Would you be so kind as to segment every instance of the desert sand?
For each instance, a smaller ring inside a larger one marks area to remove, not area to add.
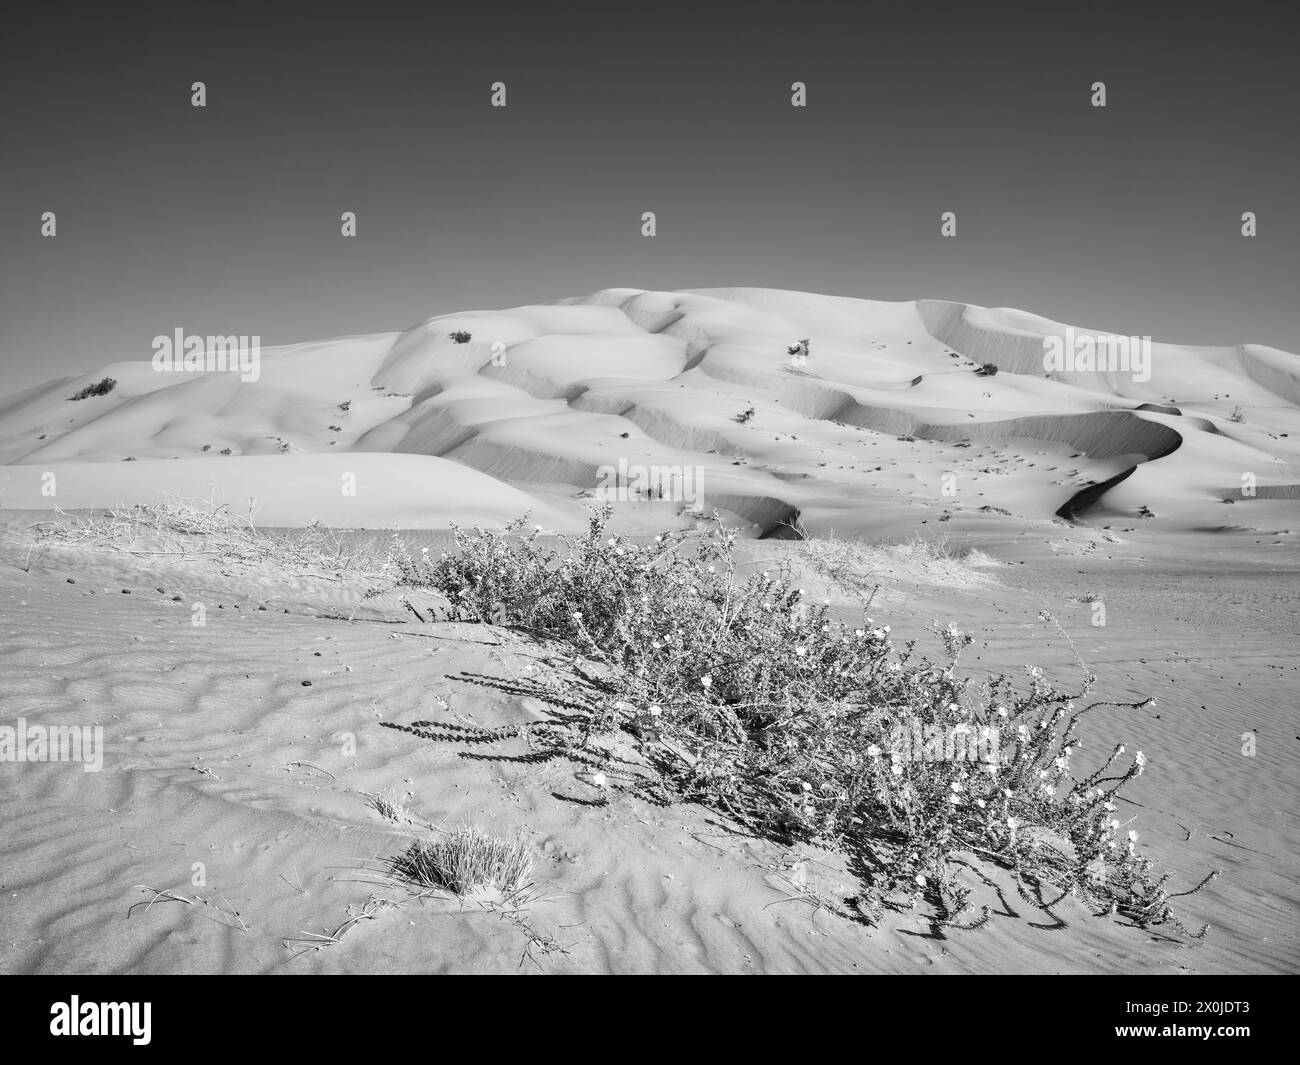
[[[932,301],[889,303],[750,289],[670,293],[615,289],[549,305],[439,316],[404,332],[266,349],[257,383],[228,373],[158,374],[146,361],[117,363],[0,401],[0,720],[103,725],[104,767],[0,762],[0,972],[104,972],[1294,972],[1300,964],[1295,616],[1300,603],[1300,358],[1271,348],[1153,345],[1149,381],[1129,374],[1042,370],[1043,339],[1067,328],[1029,314]],[[865,544],[874,613],[907,639],[938,618],[978,634],[964,666],[993,673],[1034,664],[1067,679],[1077,653],[1038,613],[1057,616],[1107,698],[1157,703],[1088,718],[1084,743],[1128,742],[1151,759],[1122,809],[1153,856],[1188,887],[1214,868],[1223,876],[1183,902],[1188,923],[1214,926],[1205,941],[1148,932],[1062,904],[1060,929],[1006,893],[1007,915],[974,932],[937,937],[918,913],[870,930],[815,904],[853,893],[853,877],[832,852],[748,838],[707,808],[656,806],[613,790],[607,804],[571,765],[511,760],[448,737],[445,725],[508,726],[554,712],[537,690],[565,691],[565,670],[552,649],[495,626],[420,623],[372,569],[391,535],[437,550],[448,524],[499,526],[525,513],[548,533],[580,530],[599,495],[602,468],[620,463],[702,469],[702,507],[674,499],[617,503],[614,523],[636,536],[720,519],[743,527],[746,566],[792,565],[847,618],[861,614],[853,592],[813,566],[791,528]],[[427,824],[467,822],[527,843],[537,857],[537,895],[522,915],[477,900],[403,899],[375,871]],[[314,531],[309,562],[197,550],[78,524],[93,511],[180,498],[217,502],[271,530],[327,526],[333,562]],[[365,799],[382,791],[407,797],[414,822],[386,821]],[[118,382],[108,394],[69,403],[70,395],[107,376]],[[795,367],[786,347],[807,336],[813,356]],[[908,550],[915,537],[952,546],[937,556]],[[473,681],[485,675],[517,682],[528,696]]]

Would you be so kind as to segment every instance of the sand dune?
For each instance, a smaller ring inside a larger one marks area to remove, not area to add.
[[[444,522],[451,515],[496,522],[507,505],[526,503],[556,528],[580,521],[599,471],[622,462],[706,470],[709,494],[751,524],[754,536],[773,532],[773,515],[801,514],[812,523],[865,508],[897,527],[920,502],[944,504],[950,520],[969,527],[996,508],[1027,522],[1088,511],[1071,503],[1086,491],[1110,513],[1174,521],[1180,529],[1206,528],[1246,472],[1266,491],[1233,497],[1248,507],[1300,479],[1300,358],[1263,347],[1209,348],[1153,343],[1148,381],[1120,372],[1044,371],[1044,340],[1069,328],[1024,312],[932,300],[892,303],[750,288],[663,292],[610,289],[550,304],[438,316],[404,331],[265,349],[256,382],[231,373],[158,373],[146,362],[123,362],[0,401],[0,488],[5,506],[66,508],[146,501],[161,492],[258,500],[272,523],[304,524],[320,518],[366,528]],[[358,457],[371,491],[341,504],[333,480],[357,454],[409,455],[387,474]],[[273,502],[256,467],[237,462],[261,455],[282,464]],[[69,403],[72,393],[107,376],[118,382],[110,393]],[[57,497],[40,494],[40,475],[68,466]],[[807,336],[814,356],[795,367],[785,348]],[[76,464],[123,464],[89,478]],[[999,366],[996,377],[973,373],[985,361]],[[936,495],[946,473],[956,493]],[[1158,476],[1129,475],[1134,466],[1160,471]],[[411,491],[444,497],[412,501]]]
[[[1293,645],[1300,488],[1300,357],[1267,348],[1152,344],[1150,374],[1044,369],[1045,345],[1071,328],[1021,311],[930,300],[896,304],[753,288],[670,292],[612,289],[544,305],[438,316],[403,331],[264,349],[256,382],[228,373],[157,373],[147,361],[113,363],[0,401],[0,719],[104,726],[103,773],[54,764],[0,767],[0,972],[517,972],[535,933],[565,947],[525,965],[550,972],[1282,972],[1298,965]],[[935,939],[921,915],[895,914],[875,933],[808,903],[853,892],[856,878],[833,853],[739,836],[716,813],[630,798],[592,806],[592,784],[561,761],[534,761],[514,739],[494,754],[465,740],[464,728],[511,728],[553,713],[566,668],[548,648],[494,626],[416,624],[402,592],[384,585],[386,529],[402,529],[412,551],[445,545],[450,523],[500,526],[528,512],[545,533],[581,530],[618,470],[689,472],[662,492],[615,496],[614,527],[637,534],[701,525],[714,513],[742,528],[745,569],[791,566],[840,618],[859,620],[874,586],[899,639],[918,637],[935,617],[979,633],[968,667],[1017,673],[1028,661],[1073,676],[1075,648],[1043,631],[1039,610],[1059,616],[1109,699],[1161,698],[1158,707],[1089,717],[1082,739],[1101,750],[1120,737],[1152,753],[1123,810],[1182,884],[1220,867],[1225,876],[1186,901],[1188,922],[1217,925],[1197,946],[1062,907],[1069,930],[1044,926],[997,875],[1007,913],[979,933]],[[389,908],[376,869],[409,841],[413,827],[382,819],[365,795],[398,792],[432,825],[469,821],[524,841],[539,859],[540,896],[521,927],[480,906],[428,899]],[[175,498],[212,500],[305,544],[326,524],[334,551],[294,564],[106,534],[49,537],[51,514]],[[138,907],[164,888],[204,900]],[[118,383],[104,395],[69,398],[107,376]],[[787,348],[807,337],[812,357],[796,366]],[[839,551],[864,566],[849,587]],[[842,538],[799,543],[791,527]],[[1241,755],[1245,735],[1258,736],[1258,757]],[[359,913],[337,944],[320,941]]]

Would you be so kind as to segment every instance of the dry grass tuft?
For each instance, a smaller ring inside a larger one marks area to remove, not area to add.
[[[414,841],[405,853],[392,859],[391,872],[395,878],[424,889],[443,890],[462,896],[494,887],[505,897],[514,897],[530,885],[534,869],[534,858],[524,844],[492,836],[471,825],[465,825],[450,831],[438,838]]]

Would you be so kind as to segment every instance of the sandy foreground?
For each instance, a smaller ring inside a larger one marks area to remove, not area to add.
[[[495,626],[419,623],[390,596],[365,600],[363,582],[283,576],[251,566],[167,560],[75,547],[32,547],[32,513],[7,520],[0,569],[0,719],[102,724],[105,752],[101,773],[66,764],[5,764],[0,772],[0,969],[44,973],[463,972],[734,973],[1287,972],[1300,964],[1296,803],[1296,565],[1263,546],[1190,554],[1191,543],[1099,541],[1087,530],[1018,550],[960,580],[881,564],[882,594],[871,611],[906,639],[936,616],[981,634],[964,663],[978,673],[1038,664],[1064,679],[1077,670],[1071,649],[1037,614],[1046,608],[1059,617],[1100,682],[1098,697],[1159,700],[1144,711],[1102,711],[1087,720],[1084,745],[1126,741],[1152,759],[1120,808],[1152,854],[1190,886],[1212,867],[1224,875],[1182,906],[1187,923],[1215,926],[1204,942],[1148,933],[1062,905],[1063,929],[1022,903],[1004,882],[1006,915],[977,931],[934,939],[920,913],[871,930],[818,908],[814,896],[852,895],[855,881],[832,854],[751,839],[705,808],[656,806],[620,793],[614,776],[607,805],[578,764],[527,761],[522,740],[489,746],[461,741],[456,727],[505,725],[560,711],[567,679],[554,651]],[[505,913],[490,900],[419,899],[382,878],[382,864],[426,829],[384,821],[363,796],[388,789],[410,795],[412,813],[435,825],[473,824],[526,841],[538,857],[535,898],[520,912]],[[751,541],[744,547],[751,564],[764,567],[799,550],[791,541]],[[1090,626],[1093,597],[1107,603],[1106,627]],[[810,586],[852,611],[848,600],[810,578]],[[1257,735],[1256,756],[1242,756],[1244,732]],[[206,625],[192,625],[194,603],[206,604]]]

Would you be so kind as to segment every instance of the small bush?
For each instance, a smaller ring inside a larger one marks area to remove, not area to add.
[[[523,844],[493,837],[472,826],[463,826],[433,840],[413,842],[406,852],[392,860],[392,874],[420,888],[451,891],[455,895],[464,895],[488,888],[497,888],[506,898],[517,895],[529,885],[534,869],[533,857]]]
[[[101,396],[110,392],[117,384],[116,380],[110,377],[105,377],[101,381],[85,387],[70,397],[68,401],[78,401],[94,396]]]
[[[939,665],[893,646],[887,626],[843,624],[824,606],[812,606],[787,575],[755,574],[742,583],[735,578],[734,530],[711,529],[688,551],[684,534],[665,534],[644,545],[607,532],[609,509],[592,517],[587,535],[561,538],[562,550],[543,548],[515,522],[501,532],[454,529],[455,551],[434,559],[397,558],[401,585],[436,590],[448,599],[448,620],[504,623],[565,644],[604,666],[581,723],[582,743],[621,730],[644,739],[670,798],[698,802],[729,814],[755,832],[784,841],[819,841],[843,850],[864,883],[857,914],[874,925],[887,909],[907,910],[923,900],[931,904],[935,928],[951,927],[971,909],[972,888],[961,879],[972,860],[1008,869],[1022,897],[1044,911],[1071,896],[1100,914],[1120,912],[1141,927],[1174,922],[1166,877],[1156,877],[1117,818],[1114,797],[1146,764],[1141,753],[1124,769],[1122,744],[1077,776],[1072,769],[1080,718],[1103,703],[1076,706],[1096,678],[1086,675],[1080,692],[1060,691],[1030,668],[1028,690],[1019,692],[1007,677],[990,678],[976,691],[956,674],[959,656],[974,638],[953,628],[935,630],[947,654]],[[996,736],[981,759],[923,758],[900,736]],[[992,911],[985,905],[967,928],[983,923]]]
[[[457,344],[466,344],[470,342],[472,338],[470,331],[457,330],[450,333],[450,339]]]
[[[1229,415],[1229,420],[1235,423],[1245,423],[1245,411],[1239,406],[1235,406]]]
[[[734,417],[733,420],[742,425],[747,424],[753,419],[756,413],[755,408],[751,406],[746,409]]]
[[[990,362],[984,364],[975,370],[976,375],[985,376],[995,376],[998,372],[998,367],[994,364]]]

